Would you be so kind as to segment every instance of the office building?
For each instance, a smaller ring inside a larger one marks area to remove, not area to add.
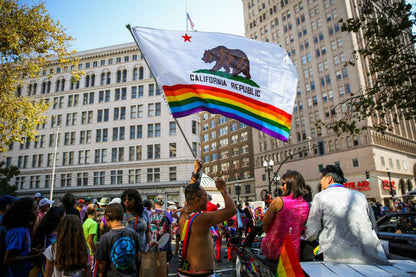
[[[199,138],[199,118],[197,114],[181,118],[176,122],[172,117],[163,96],[135,43],[118,45],[78,52],[75,57],[79,59],[78,69],[83,70],[84,74],[78,82],[71,82],[71,71],[77,68],[69,66],[62,67],[53,61],[43,70],[37,79],[26,78],[18,91],[22,95],[32,96],[34,100],[49,102],[48,121],[39,130],[37,140],[32,142],[14,143],[1,159],[8,165],[17,165],[21,173],[12,181],[17,185],[19,194],[32,196],[37,192],[42,192],[45,196],[49,196],[54,175],[53,198],[61,198],[65,192],[71,192],[77,197],[120,197],[122,191],[128,188],[136,188],[141,194],[143,199],[162,194],[170,201],[183,202],[180,198],[180,192],[190,179],[194,161],[192,150],[196,153],[200,147]],[[189,143],[189,148],[179,127],[183,130]],[[55,166],[53,161],[56,153]]]
[[[344,63],[354,58],[353,51],[358,49],[360,40],[356,34],[342,32],[339,20],[349,18],[359,13],[357,1],[314,0],[282,1],[262,0],[243,0],[245,35],[250,38],[279,44],[290,56],[297,69],[299,79],[297,93],[293,113],[290,140],[285,144],[254,129],[253,138],[255,165],[256,195],[268,189],[269,181],[263,165],[264,161],[274,160],[274,171],[281,165],[278,176],[289,170],[296,170],[302,173],[312,193],[317,193],[320,176],[320,169],[328,164],[339,164],[348,180],[346,186],[361,191],[370,199],[387,202],[390,197],[390,182],[399,197],[415,188],[416,164],[416,129],[414,120],[402,121],[384,134],[376,133],[372,126],[377,118],[370,118],[358,124],[369,128],[358,135],[344,134],[338,136],[329,129],[315,125],[319,120],[329,122],[333,116],[347,116],[349,107],[342,102],[353,94],[357,94],[369,81],[367,75],[368,69],[364,60],[356,59],[356,66],[344,67]],[[367,180],[365,174],[366,169],[370,174],[371,179]],[[331,111],[338,107],[336,115]],[[276,183],[272,181],[274,189]]]

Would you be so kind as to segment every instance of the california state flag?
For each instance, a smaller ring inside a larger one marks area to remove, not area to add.
[[[151,70],[159,85],[163,90],[172,114],[174,118],[181,117],[201,111],[219,114],[236,119],[260,130],[267,134],[284,141],[288,140],[290,130],[292,113],[297,87],[297,75],[296,70],[289,57],[279,45],[248,39],[244,37],[219,33],[174,31],[128,26],[133,36],[149,65]]]

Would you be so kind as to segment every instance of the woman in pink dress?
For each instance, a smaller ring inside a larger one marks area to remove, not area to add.
[[[273,260],[277,260],[279,259],[283,243],[288,232],[299,258],[300,256],[300,239],[303,227],[307,219],[309,210],[309,205],[302,197],[306,192],[305,181],[301,174],[296,171],[289,171],[282,176],[281,180],[282,184],[283,196],[274,199],[265,213],[262,222],[263,228],[266,234],[261,244],[261,248],[264,256],[268,259]]]

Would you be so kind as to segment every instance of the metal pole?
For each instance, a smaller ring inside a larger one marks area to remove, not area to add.
[[[50,195],[50,201],[54,200],[53,199],[53,192],[54,186],[55,174],[56,162],[57,146],[58,142],[59,126],[57,126],[55,141],[55,145],[53,159],[52,174],[51,178],[52,178],[51,182]],[[50,204],[51,208],[53,204]]]
[[[391,172],[389,168],[387,171],[387,172],[389,179],[389,183],[390,193],[392,198],[394,197],[393,192],[391,177]]]

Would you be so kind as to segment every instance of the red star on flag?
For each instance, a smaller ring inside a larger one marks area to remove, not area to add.
[[[188,41],[191,42],[190,40],[192,37],[187,35],[187,34],[186,32],[184,36],[181,36],[184,38],[184,42]]]

